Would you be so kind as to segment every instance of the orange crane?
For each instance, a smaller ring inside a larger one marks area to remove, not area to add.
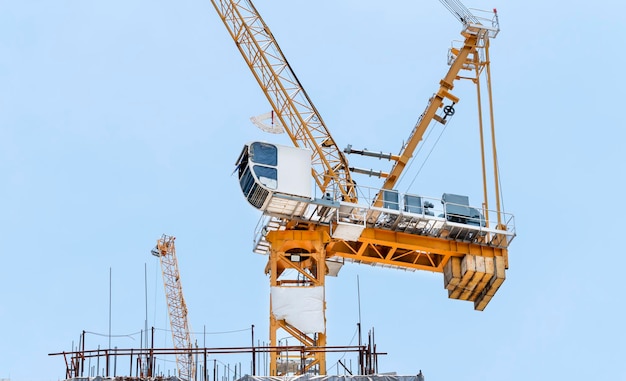
[[[270,344],[278,348],[270,357],[270,376],[307,373],[326,374],[325,275],[336,275],[345,261],[408,270],[424,270],[442,273],[449,298],[472,301],[476,310],[484,309],[504,280],[508,262],[508,247],[515,234],[514,217],[501,209],[490,78],[489,42],[499,31],[497,12],[489,12],[486,17],[477,17],[458,2],[441,1],[462,23],[463,42],[449,50],[449,68],[398,155],[379,155],[347,148],[342,152],[284,56],[273,35],[250,0],[212,0],[213,5],[271,106],[272,120],[284,128],[295,147],[259,142],[246,143],[237,161],[239,185],[248,202],[264,213],[256,235],[254,252],[269,255],[265,271],[270,277]],[[471,206],[467,196],[445,193],[439,198],[431,199],[418,194],[401,194],[394,188],[431,122],[446,124],[460,99],[452,93],[455,82],[468,78],[477,88],[484,201],[477,207]],[[352,180],[352,173],[373,173],[350,167],[344,152],[383,157],[395,161],[390,173],[377,173],[385,180],[379,189],[360,187]],[[491,147],[485,143],[485,130],[482,119],[481,82],[484,73],[486,77],[490,119]],[[487,154],[491,149],[496,208],[489,209]],[[278,331],[303,345],[296,357],[281,349]],[[313,192],[311,178],[316,186]]]
[[[193,347],[191,330],[188,318],[188,310],[184,299],[174,241],[175,237],[163,234],[161,238],[157,240],[155,248],[151,250],[151,254],[158,257],[160,261],[163,279],[165,294],[167,302],[173,341],[173,345],[176,351],[176,359],[178,370],[178,377],[185,381],[194,379],[196,365],[192,355],[189,349]]]

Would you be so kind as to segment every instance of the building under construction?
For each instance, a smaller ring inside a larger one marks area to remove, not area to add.
[[[63,358],[66,366],[65,374],[66,380],[172,380],[195,381],[251,381],[278,380],[287,377],[291,381],[295,379],[306,381],[312,378],[324,380],[328,377],[356,378],[362,376],[375,377],[390,377],[390,375],[380,376],[378,370],[378,357],[386,353],[376,353],[373,332],[369,332],[367,343],[363,345],[349,346],[306,347],[298,345],[284,345],[273,347],[262,344],[246,347],[210,348],[155,348],[153,344],[155,339],[155,328],[150,331],[150,345],[144,348],[85,349],[85,332],[82,333],[78,347],[73,351],[53,353],[49,355]],[[341,354],[336,366],[335,376],[327,376],[316,374],[311,366],[310,356],[314,353],[333,354]],[[269,358],[277,358],[277,371],[280,376],[269,374]],[[412,381],[412,377],[392,379]],[[189,360],[184,362],[178,361],[183,357]]]

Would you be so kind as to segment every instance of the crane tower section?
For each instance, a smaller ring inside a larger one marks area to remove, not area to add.
[[[192,348],[191,328],[188,319],[188,313],[186,304],[184,299],[174,241],[175,237],[164,234],[157,242],[156,246],[151,252],[153,255],[158,257],[160,261],[166,298],[168,307],[168,311],[172,333],[173,345],[176,350],[176,360],[179,374],[178,377],[185,381],[193,380],[195,376],[195,363],[191,353],[188,349]]]

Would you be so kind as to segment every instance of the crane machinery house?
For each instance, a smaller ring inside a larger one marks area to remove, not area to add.
[[[292,216],[300,216],[305,212],[306,206],[312,199],[311,156],[311,151],[305,149],[279,145],[263,142],[253,142],[245,145],[236,163],[241,190],[250,204],[265,213]]]

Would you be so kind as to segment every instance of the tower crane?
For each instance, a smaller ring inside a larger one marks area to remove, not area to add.
[[[193,356],[189,350],[193,345],[190,325],[188,319],[188,313],[186,304],[184,299],[174,241],[176,237],[163,234],[161,238],[157,240],[156,246],[151,250],[151,254],[159,258],[161,266],[166,299],[168,307],[168,311],[172,333],[173,345],[176,351],[176,360],[178,371],[178,377],[185,381],[192,380],[195,376],[195,371],[196,365]]]
[[[449,69],[415,125],[399,154],[385,156],[395,162],[389,173],[378,173],[385,180],[378,190],[357,186],[351,175],[362,171],[349,166],[345,154],[356,153],[375,157],[371,152],[353,150],[349,147],[341,151],[251,0],[212,0],[213,5],[271,106],[272,115],[288,134],[294,147],[261,142],[246,143],[236,162],[240,187],[249,203],[264,213],[255,236],[254,252],[269,255],[265,270],[270,280],[270,344],[280,349],[270,355],[270,375],[302,374],[307,373],[326,374],[325,346],[327,342],[324,291],[326,275],[335,276],[344,262],[350,262],[408,270],[423,270],[442,273],[449,298],[472,301],[476,310],[484,309],[504,280],[508,262],[508,245],[516,235],[513,216],[501,210],[488,52],[489,42],[500,31],[495,10],[486,17],[477,17],[456,0],[440,0],[463,24],[461,45],[450,49],[448,56]],[[484,201],[479,207],[472,207],[467,196],[445,193],[439,198],[431,199],[418,194],[401,194],[394,188],[430,124],[435,123],[446,124],[460,99],[452,93],[455,82],[469,78],[477,86]],[[491,148],[496,205],[494,210],[489,209],[487,159],[488,146],[485,141],[482,117],[481,77],[485,72],[486,77],[490,118]],[[294,359],[279,348],[278,331],[299,342],[304,349]]]

